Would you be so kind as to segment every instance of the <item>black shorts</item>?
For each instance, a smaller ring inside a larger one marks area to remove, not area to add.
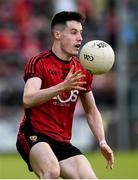
[[[33,171],[30,164],[29,159],[29,155],[30,149],[31,149],[33,145],[37,144],[39,142],[45,142],[49,144],[54,153],[58,160],[59,161],[63,160],[76,155],[82,154],[81,151],[70,143],[66,143],[54,140],[54,139],[46,135],[45,135],[38,133],[29,134],[29,135],[25,133],[26,134],[18,134],[16,145],[18,151],[24,160],[27,164],[30,171]]]

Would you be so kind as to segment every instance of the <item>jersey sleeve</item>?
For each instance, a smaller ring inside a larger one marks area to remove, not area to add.
[[[34,56],[36,57],[32,57],[28,62],[25,67],[24,72],[24,79],[25,83],[29,78],[35,77],[39,77],[41,80],[43,76],[43,68],[42,61],[42,57]]]
[[[87,92],[92,90],[92,87],[93,75],[86,70],[85,69],[85,73],[86,77],[85,78],[87,79],[85,79],[87,83],[83,86],[86,88],[86,89],[87,90],[82,92]]]

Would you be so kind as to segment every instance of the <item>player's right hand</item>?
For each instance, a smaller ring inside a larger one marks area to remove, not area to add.
[[[63,83],[64,89],[65,90],[81,90],[85,91],[87,89],[82,86],[86,84],[86,83],[85,79],[84,81],[85,74],[82,74],[81,70],[76,70],[78,71],[74,72],[74,66],[72,65],[70,70],[65,79]]]

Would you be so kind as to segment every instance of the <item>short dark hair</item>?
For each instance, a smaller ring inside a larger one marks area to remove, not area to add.
[[[64,11],[57,13],[53,18],[51,24],[51,28],[52,30],[55,25],[57,25],[62,24],[60,25],[65,25],[67,21],[71,21],[72,20],[82,23],[85,21],[85,16],[82,14],[78,12],[74,11]]]

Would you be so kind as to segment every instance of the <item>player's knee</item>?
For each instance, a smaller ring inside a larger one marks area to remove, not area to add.
[[[55,166],[51,168],[51,169],[43,171],[40,173],[40,178],[43,179],[58,179],[60,176],[60,167],[59,166]]]
[[[58,167],[54,167],[50,170],[49,175],[51,179],[58,179],[60,176],[60,168]]]

